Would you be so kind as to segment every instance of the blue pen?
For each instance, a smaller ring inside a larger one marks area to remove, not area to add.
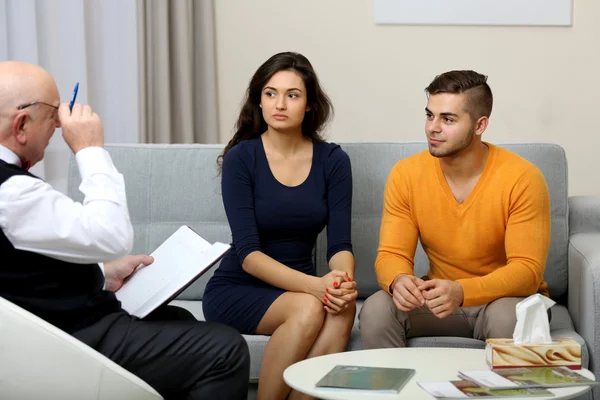
[[[71,112],[73,107],[75,100],[77,96],[78,91],[79,83],[77,82],[74,88],[72,98],[69,104],[69,108]]]

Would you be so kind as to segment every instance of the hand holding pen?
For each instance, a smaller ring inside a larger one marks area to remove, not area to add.
[[[77,94],[78,85],[76,85],[70,104],[64,103],[60,105],[58,114],[62,130],[62,134],[65,141],[74,153],[88,147],[104,147],[103,125],[98,115],[88,105],[84,105],[74,102]]]

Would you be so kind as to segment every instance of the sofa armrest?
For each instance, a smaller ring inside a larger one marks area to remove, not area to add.
[[[575,234],[582,233],[600,232],[600,196],[574,196],[568,198],[569,216],[569,235],[571,236]]]
[[[156,391],[141,379],[121,367],[85,344],[29,312],[0,297],[0,393],[2,398],[13,399],[37,399],[62,400],[66,399],[97,400],[122,399],[163,399]]]
[[[600,232],[595,233],[580,233],[570,236],[568,254],[569,271],[568,282],[568,309],[576,330],[586,342],[589,352],[589,368],[596,376],[600,376]],[[594,388],[595,396],[600,396],[600,388]]]

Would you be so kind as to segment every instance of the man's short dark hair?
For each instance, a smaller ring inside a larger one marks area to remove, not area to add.
[[[487,82],[487,76],[483,75],[471,70],[457,70],[444,73],[435,77],[435,78],[425,90],[428,96],[442,93],[461,94],[466,94],[466,101],[465,110],[475,121],[483,116],[490,117],[493,103],[493,97],[492,92]]]

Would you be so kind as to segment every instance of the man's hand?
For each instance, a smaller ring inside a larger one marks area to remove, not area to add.
[[[75,154],[82,149],[88,147],[104,147],[103,125],[99,117],[89,106],[76,103],[70,112],[67,102],[60,105],[58,113],[63,139]]]
[[[121,288],[126,278],[130,276],[137,267],[141,264],[145,266],[150,265],[154,260],[151,256],[143,255],[130,255],[115,261],[104,264],[105,280],[105,286],[107,290],[115,292]]]
[[[439,318],[444,318],[449,315],[455,310],[461,306],[464,300],[464,292],[461,284],[455,281],[436,279],[425,281],[417,288],[422,292],[425,299],[427,307],[431,310],[433,314]]]
[[[425,305],[425,299],[418,287],[424,283],[423,280],[412,275],[401,274],[396,277],[391,286],[392,296],[394,303],[399,310],[407,312],[413,309]]]

